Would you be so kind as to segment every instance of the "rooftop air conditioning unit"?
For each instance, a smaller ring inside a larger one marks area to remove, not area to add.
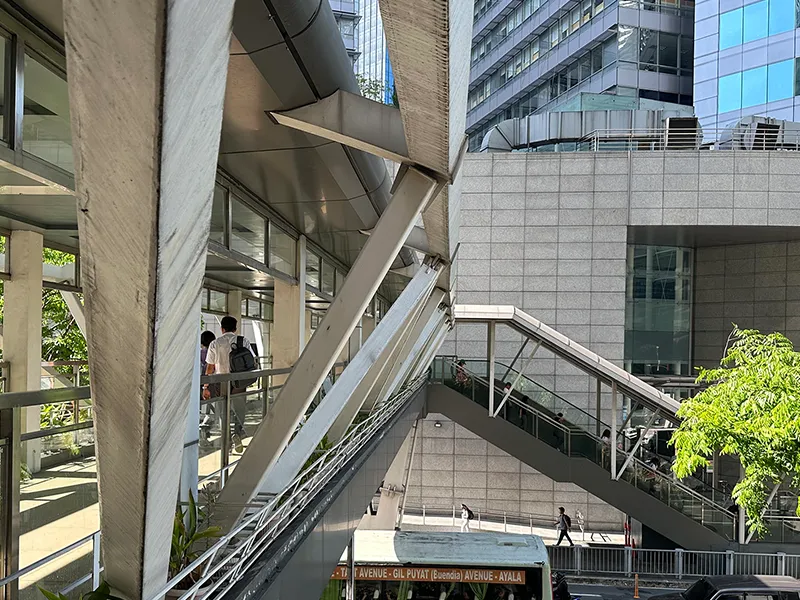
[[[696,117],[667,117],[665,120],[664,149],[697,149],[702,139],[702,132],[699,121]]]

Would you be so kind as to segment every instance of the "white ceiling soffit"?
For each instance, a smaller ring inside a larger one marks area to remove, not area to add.
[[[433,166],[438,173],[454,176],[451,185],[446,187],[424,212],[423,218],[431,252],[453,260],[458,238],[458,220],[460,200],[460,184],[457,169],[465,141],[466,109],[473,8],[473,0],[379,0],[380,9],[410,158],[418,163]],[[440,276],[439,285],[451,290],[451,272],[446,268]]]

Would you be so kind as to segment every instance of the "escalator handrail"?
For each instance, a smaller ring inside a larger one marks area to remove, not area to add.
[[[698,499],[702,503],[707,504],[723,515],[727,519],[733,520],[733,516],[722,506],[710,499],[696,492],[678,480],[669,477],[636,458],[632,455],[630,466],[636,465],[641,469],[650,473],[670,486],[675,486],[683,492]],[[507,399],[518,406],[527,410],[537,416],[562,430],[569,436],[569,448],[572,447],[572,435],[574,430],[559,423],[532,407],[519,401],[511,395]],[[594,434],[579,429],[582,435],[589,437],[602,446],[604,442]],[[464,369],[471,377],[489,387],[488,382],[484,378]],[[441,357],[437,357],[442,363],[451,366],[458,366]],[[495,392],[506,393],[496,383],[493,387]],[[618,448],[617,453],[627,458],[630,454]]]

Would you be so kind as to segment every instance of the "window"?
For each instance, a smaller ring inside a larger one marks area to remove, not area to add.
[[[788,60],[772,64],[767,66],[767,101],[771,102],[791,98],[793,94],[793,60]]]
[[[745,43],[766,37],[768,33],[768,11],[767,0],[751,4],[744,7],[743,19],[744,23],[743,36],[743,40]]]
[[[655,71],[658,63],[658,32],[653,30],[642,28],[640,31],[639,56],[640,68],[643,70]]]
[[[237,200],[231,199],[231,233],[230,248],[263,263],[266,263],[265,256],[266,228],[265,219],[247,207]]]
[[[214,290],[208,290],[208,310],[214,312],[227,314],[227,293]]]
[[[307,253],[306,270],[306,284],[311,287],[318,289],[320,288],[320,258],[316,255],[310,252]]]
[[[594,9],[593,14],[596,15],[604,9],[604,0],[594,0]]]
[[[584,0],[582,7],[581,24],[585,24],[591,19],[592,13],[592,0]]]
[[[678,53],[679,39],[677,35],[663,32],[659,32],[659,71],[665,73],[676,74],[678,65]]]
[[[652,292],[652,299],[671,300],[675,299],[675,279],[658,279],[653,281]]]
[[[635,277],[633,280],[633,298],[647,298],[647,287],[646,278],[642,277]]]
[[[214,188],[210,234],[209,239],[224,245],[226,244],[226,226],[225,228],[227,210],[226,205],[226,201],[227,191],[221,186],[216,184]]]
[[[24,102],[23,125],[23,151],[44,160],[70,173],[74,172],[70,125],[70,117],[67,84],[65,78],[46,65],[44,59],[40,60],[26,53],[24,60]]]
[[[559,41],[559,32],[558,23],[551,25],[550,32],[550,46],[551,48],[557,45]]]
[[[335,292],[335,268],[328,263],[323,261],[322,266],[322,282],[321,291],[326,294],[333,296]]]
[[[685,71],[691,72],[693,69],[693,59],[694,41],[693,37],[683,36],[680,39],[680,62],[679,66],[682,71],[687,72]]]
[[[577,31],[581,24],[581,10],[580,6],[572,10],[571,17],[571,24],[570,29],[571,33]]]
[[[723,113],[741,109],[742,73],[735,73],[718,79],[718,112]]]
[[[560,39],[565,40],[569,36],[570,32],[570,19],[568,14],[560,18]]]
[[[743,34],[743,9],[741,8],[735,10],[720,14],[719,32],[720,30],[719,45],[720,50],[728,48],[742,44]]]
[[[766,103],[767,93],[767,66],[756,68],[742,72],[742,107],[744,108]]]
[[[796,24],[795,4],[795,0],[769,0],[769,35],[785,32],[794,29]]]
[[[272,223],[269,224],[269,266],[275,269],[291,276],[295,276],[296,260],[296,243],[293,238]]]

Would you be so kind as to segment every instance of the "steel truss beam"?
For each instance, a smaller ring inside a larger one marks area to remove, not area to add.
[[[369,301],[373,297],[421,212],[440,190],[443,183],[413,167],[402,168],[395,181],[392,198],[377,224],[373,235],[369,236],[345,281],[342,289],[332,302],[321,324],[305,348],[281,390],[272,409],[270,419],[259,428],[219,497],[217,508],[218,523],[227,531],[234,525],[247,505],[262,486],[266,475],[277,461],[322,383],[362,316]]]

